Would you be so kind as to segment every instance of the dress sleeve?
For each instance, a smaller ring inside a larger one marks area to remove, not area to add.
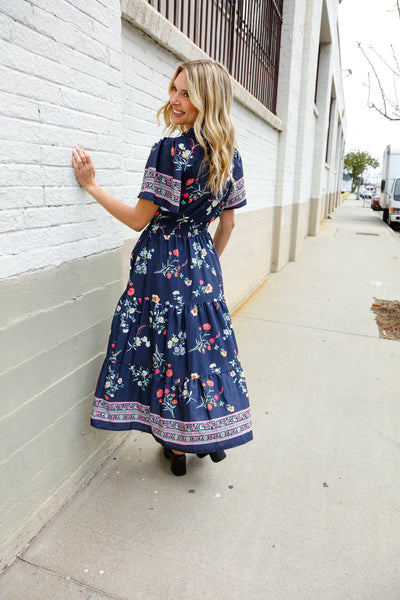
[[[237,150],[235,150],[233,158],[233,164],[232,173],[235,184],[231,182],[227,194],[224,206],[224,209],[234,209],[242,207],[247,204],[245,187],[244,184],[243,168],[241,156]]]
[[[138,197],[152,201],[157,205],[174,213],[178,213],[180,203],[182,168],[178,161],[175,160],[176,148],[176,143],[175,138],[164,138],[152,146],[151,151],[146,164],[140,194],[139,192]]]

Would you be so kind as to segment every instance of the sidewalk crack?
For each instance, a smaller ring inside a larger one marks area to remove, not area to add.
[[[313,326],[282,321],[263,318],[262,317],[239,315],[238,313],[235,317],[235,319],[251,320],[271,323],[279,325],[285,325],[300,328],[308,329],[318,331],[326,332],[335,333],[353,336],[358,337],[364,337],[370,339],[380,339],[379,336],[368,334],[357,333],[334,329]]]
[[[98,594],[103,597],[112,600],[126,600],[126,599],[109,594],[103,590],[81,581],[72,577],[63,575],[41,565],[36,564],[29,561],[24,558],[17,557],[17,561],[18,560],[31,566],[45,572],[51,576],[56,577],[65,581],[74,583],[84,589]]]

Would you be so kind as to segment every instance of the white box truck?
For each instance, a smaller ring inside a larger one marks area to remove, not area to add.
[[[380,206],[383,213],[383,220],[389,225],[393,222],[400,222],[400,149],[395,149],[388,145],[385,150],[383,157],[381,191]]]

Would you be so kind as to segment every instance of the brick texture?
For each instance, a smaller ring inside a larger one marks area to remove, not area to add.
[[[99,182],[111,187],[116,196],[121,185],[122,156],[121,151],[121,63],[120,40],[121,20],[118,0],[82,2],[63,0],[53,3],[43,0],[32,1],[8,0],[0,5],[0,70],[0,137],[3,150],[0,157],[0,279],[45,267],[54,266],[92,254],[120,246],[123,240],[123,228],[108,215],[77,185],[71,166],[72,149],[76,144],[87,148],[95,160]]]
[[[157,44],[149,36],[122,20],[118,0],[79,2],[75,0],[61,0],[55,3],[38,0],[29,3],[18,0],[0,5],[0,32],[2,49],[0,61],[0,136],[3,146],[0,161],[0,279],[47,267],[52,267],[96,253],[119,247],[126,238],[136,238],[130,230],[117,222],[95,203],[77,184],[71,166],[72,149],[76,144],[90,151],[96,165],[98,182],[116,196],[131,204],[136,202],[144,166],[152,144],[163,135],[163,128],[156,125],[156,112],[166,98],[169,79],[179,61],[176,55]],[[239,145],[245,164],[249,205],[246,210],[254,210],[273,206],[278,133],[236,101],[234,111]]]

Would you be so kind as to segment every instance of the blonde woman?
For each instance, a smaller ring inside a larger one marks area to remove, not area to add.
[[[112,325],[107,354],[97,384],[91,422],[94,427],[110,430],[137,429],[151,433],[164,449],[164,455],[172,460],[171,471],[178,476],[186,474],[186,453],[197,454],[200,458],[209,455],[215,463],[225,458],[225,450],[252,440],[250,412],[245,378],[240,364],[229,312],[225,302],[219,257],[228,243],[234,224],[234,210],[246,204],[241,157],[235,149],[234,129],[230,116],[232,93],[230,78],[224,67],[215,61],[188,61],[178,67],[171,81],[168,101],[160,110],[169,134],[153,146],[147,162],[137,204],[132,208],[113,197],[96,183],[94,165],[88,153],[76,147],[73,153],[73,165],[79,184],[116,218],[137,231],[145,228],[132,252],[130,276],[126,289],[118,303]],[[219,217],[219,223],[213,240],[207,230],[209,224]]]

